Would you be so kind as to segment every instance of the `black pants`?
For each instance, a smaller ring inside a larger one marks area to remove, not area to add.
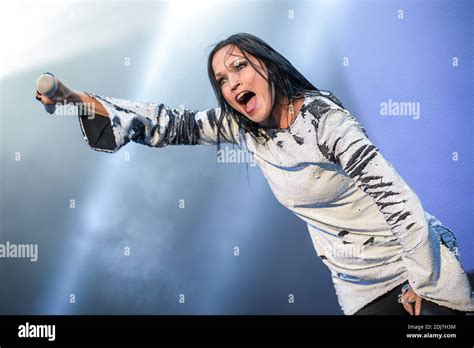
[[[392,290],[373,301],[354,314],[356,315],[410,315],[399,301],[399,295],[404,284],[408,283],[407,281],[403,284],[401,284]],[[466,312],[459,311],[446,307],[438,305],[430,301],[423,299],[421,305],[421,315],[465,315]]]

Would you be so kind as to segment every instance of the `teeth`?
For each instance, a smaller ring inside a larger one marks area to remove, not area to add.
[[[240,104],[241,100],[241,98],[247,93],[250,91],[244,91],[240,93],[239,94],[236,99],[237,99],[237,100]]]

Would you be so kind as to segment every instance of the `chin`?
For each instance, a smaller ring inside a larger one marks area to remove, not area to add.
[[[247,116],[247,118],[248,118],[252,121],[256,123],[261,123],[265,121],[266,119],[262,117],[254,116],[251,117]]]
[[[258,112],[255,114],[246,116],[250,119],[250,120],[256,123],[261,123],[266,121],[268,117],[268,116],[265,115],[260,112],[262,111]]]
[[[261,123],[266,121],[268,117],[269,116],[262,115],[262,114],[261,110],[259,110],[255,113],[251,115],[249,115],[244,111],[246,110],[239,110],[240,113],[253,122],[257,123]]]

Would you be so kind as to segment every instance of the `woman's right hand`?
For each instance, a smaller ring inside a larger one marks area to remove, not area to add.
[[[86,110],[86,114],[89,118],[94,117],[97,115],[108,117],[108,112],[101,103],[96,100],[95,98],[91,97],[83,92],[79,91],[72,90],[63,83],[58,79],[54,77],[56,81],[57,85],[57,89],[55,95],[50,98],[36,90],[36,94],[35,98],[41,103],[46,106],[49,105],[61,104],[64,105],[72,103],[78,106],[81,105],[83,106],[83,111]],[[51,113],[53,112],[47,111]]]
[[[50,105],[59,103],[66,104],[70,102],[74,102],[78,101],[78,97],[76,93],[65,85],[60,80],[55,77],[57,84],[57,90],[54,96],[50,98],[36,90],[36,94],[35,98],[44,105]]]

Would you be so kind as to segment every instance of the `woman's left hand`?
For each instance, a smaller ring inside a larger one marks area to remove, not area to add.
[[[402,298],[402,304],[406,311],[411,315],[420,315],[421,311],[421,306],[422,298],[414,292],[412,288],[407,284],[403,286],[402,291],[401,300]]]

